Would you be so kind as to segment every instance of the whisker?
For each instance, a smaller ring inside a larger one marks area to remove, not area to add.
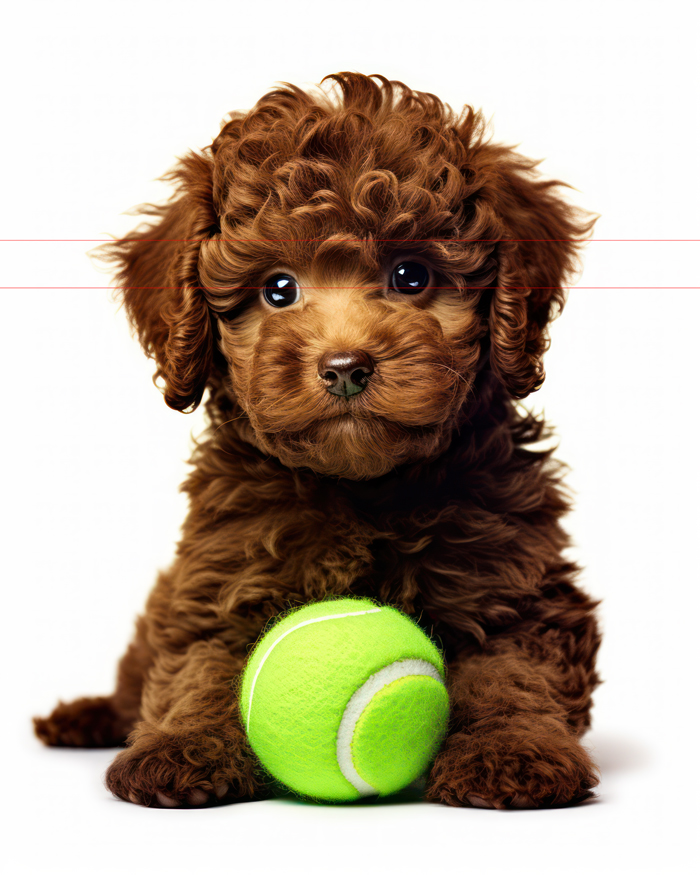
[[[257,412],[268,414],[271,410],[274,411],[275,407],[277,407],[291,395],[298,391],[298,387],[295,386],[290,390],[286,393],[278,398],[273,399],[267,407],[263,408],[259,408]]]

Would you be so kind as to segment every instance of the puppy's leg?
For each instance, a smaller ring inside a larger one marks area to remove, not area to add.
[[[265,795],[264,781],[257,772],[258,766],[240,723],[234,685],[244,665],[244,654],[231,653],[225,643],[215,640],[194,642],[181,654],[163,653],[156,661],[146,683],[143,699],[143,720],[137,724],[129,739],[129,747],[119,754],[107,770],[106,785],[118,798],[149,806],[175,807],[183,805],[200,805],[227,797],[232,799],[261,798]]]
[[[593,796],[592,790],[598,783],[597,769],[578,739],[590,723],[591,694],[599,681],[594,669],[594,658],[600,641],[593,612],[596,605],[571,586],[548,590],[547,598],[534,605],[518,627],[487,639],[482,649],[465,651],[447,668],[451,705],[450,733],[429,774],[427,798],[452,805],[470,805],[489,808],[549,807],[579,803]]]
[[[598,781],[594,764],[567,720],[565,708],[557,702],[546,673],[525,656],[476,656],[450,667],[450,687],[452,712],[451,731],[431,770],[426,798],[452,805],[470,805],[489,808],[547,807],[577,803],[589,798]]]
[[[115,693],[109,696],[85,697],[69,703],[60,703],[47,718],[36,717],[33,722],[36,734],[46,745],[91,748],[117,746],[123,744],[139,716],[142,689],[144,678],[152,662],[152,654],[145,641],[145,621],[141,617],[137,622],[136,636],[119,663]]]
[[[595,765],[568,724],[562,710],[554,705],[543,681],[538,680],[532,667],[523,665],[520,670],[498,659],[476,661],[470,666],[460,666],[451,688],[459,690],[454,707],[458,717],[431,771],[427,793],[427,799],[453,805],[469,805],[486,808],[527,808],[550,807],[580,803],[593,795],[592,790],[598,783]]]

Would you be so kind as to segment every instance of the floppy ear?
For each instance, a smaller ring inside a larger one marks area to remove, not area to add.
[[[218,230],[212,194],[212,163],[207,157],[190,153],[162,179],[177,182],[177,191],[167,204],[160,206],[144,204],[132,212],[153,217],[148,224],[140,226],[123,239],[99,247],[97,259],[117,265],[116,280],[130,321],[146,354],[155,360],[157,367],[153,382],[163,378],[165,402],[172,408],[185,412],[193,411],[200,401],[212,371],[214,345],[210,314],[200,286],[198,267],[200,244]]]
[[[498,278],[492,291],[489,316],[490,356],[491,367],[513,397],[521,398],[540,388],[545,378],[543,356],[549,345],[546,326],[562,308],[565,300],[564,285],[578,267],[577,244],[590,233],[596,218],[566,203],[557,192],[564,183],[539,179],[534,169],[538,163],[524,158],[507,147],[487,143],[478,146],[471,155],[470,166],[483,181],[478,197],[485,200],[492,215],[497,240]]]

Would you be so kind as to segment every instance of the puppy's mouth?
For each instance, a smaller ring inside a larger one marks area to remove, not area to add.
[[[298,392],[282,393],[276,398],[270,395],[255,399],[247,405],[247,411],[257,431],[272,434],[301,436],[313,432],[323,426],[375,428],[403,429],[408,433],[422,433],[440,428],[450,416],[454,408],[455,394],[446,392],[441,386],[441,391],[418,397],[409,393],[368,391],[345,397],[311,392]]]
[[[366,409],[359,409],[357,406],[353,407],[352,404],[347,404],[345,410],[334,410],[325,415],[320,416],[316,422],[318,423],[327,422],[341,422],[362,421],[366,422],[374,420],[380,420],[384,419],[380,415]]]
[[[370,479],[381,476],[408,462],[422,460],[436,452],[444,449],[449,439],[450,430],[447,425],[411,426],[392,421],[378,414],[364,410],[361,416],[355,411],[350,409],[320,418],[300,431],[288,431],[258,434],[258,438],[265,449],[273,454],[289,467],[308,468],[322,475],[358,480]]]
[[[329,435],[335,430],[341,434],[346,434],[350,437],[355,437],[358,432],[368,435],[375,434],[391,434],[394,439],[401,440],[430,435],[441,429],[444,423],[417,424],[396,420],[368,410],[349,410],[336,412],[320,418],[303,432],[298,432],[295,436],[301,437],[304,433],[312,432]]]

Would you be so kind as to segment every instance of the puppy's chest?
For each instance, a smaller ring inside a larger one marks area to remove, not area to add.
[[[334,595],[360,594],[393,604],[412,614],[421,614],[431,604],[431,623],[439,620],[440,609],[435,606],[435,593],[459,588],[460,604],[477,609],[485,594],[479,583],[478,556],[490,549],[471,526],[467,510],[438,508],[386,515],[357,512],[345,505],[317,507],[310,504],[283,507],[229,521],[224,539],[230,552],[220,601],[227,612],[258,611],[271,614],[289,607]]]

